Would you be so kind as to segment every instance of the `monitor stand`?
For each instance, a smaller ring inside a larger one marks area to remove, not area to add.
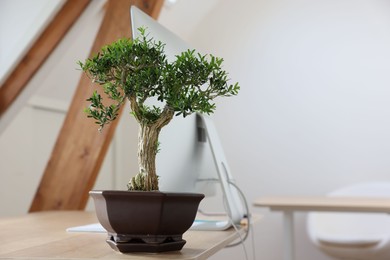
[[[234,180],[232,176],[217,132],[211,119],[205,115],[197,114],[197,127],[204,130],[202,132],[206,135],[213,157],[218,176],[225,202],[226,212],[228,216],[228,220],[196,220],[190,229],[195,230],[224,230],[228,228],[233,224],[239,224],[247,213],[244,210],[243,201],[240,197],[240,195],[234,183]]]

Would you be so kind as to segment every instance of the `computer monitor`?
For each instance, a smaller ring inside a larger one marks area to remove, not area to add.
[[[215,194],[216,185],[220,185],[220,189],[225,200],[224,207],[233,223],[239,223],[246,213],[239,195],[233,183],[233,179],[229,169],[225,155],[216,130],[210,118],[206,116],[198,114],[194,114],[184,118],[181,116],[174,117],[172,121],[162,129],[159,137],[160,149],[156,159],[157,173],[159,175],[160,191],[183,192],[196,192],[203,193],[207,196]],[[192,48],[185,42],[176,35],[137,8],[133,6],[131,8],[131,22],[133,38],[139,37],[138,27],[143,27],[147,28],[147,33],[155,40],[165,43],[165,51],[168,61],[173,61],[178,54]]]

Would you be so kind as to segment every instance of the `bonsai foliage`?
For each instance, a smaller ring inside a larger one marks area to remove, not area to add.
[[[79,64],[84,72],[91,78],[93,82],[98,84],[106,95],[111,101],[103,103],[103,98],[96,90],[88,100],[91,104],[85,111],[89,117],[95,119],[101,130],[105,125],[116,119],[120,108],[129,99],[132,114],[140,125],[138,141],[138,151],[139,173],[129,181],[128,188],[132,190],[158,190],[158,178],[156,172],[155,160],[158,149],[158,137],[161,129],[171,121],[174,115],[181,115],[185,117],[195,112],[211,114],[216,107],[212,100],[219,96],[228,96],[237,95],[239,88],[238,82],[232,86],[228,84],[227,72],[222,69],[223,59],[208,55],[201,55],[193,50],[189,50],[177,55],[173,62],[168,62],[164,50],[164,44],[153,40],[147,34],[145,28],[139,28],[140,36],[133,40],[124,38],[102,48],[97,55]],[[158,101],[158,106],[150,105],[150,100]]]

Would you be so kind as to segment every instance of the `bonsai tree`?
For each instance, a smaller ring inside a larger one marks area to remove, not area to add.
[[[222,69],[223,59],[208,55],[201,55],[193,50],[189,50],[177,55],[173,62],[169,62],[164,52],[164,44],[153,40],[146,32],[145,28],[139,28],[140,36],[133,40],[124,38],[102,48],[98,54],[83,63],[79,62],[80,67],[91,78],[93,82],[99,85],[110,101],[103,103],[103,97],[95,90],[89,99],[90,105],[85,111],[88,117],[95,119],[101,130],[105,125],[116,119],[121,106],[125,104],[126,100],[130,101],[131,113],[139,124],[138,153],[139,173],[132,178],[128,185],[128,190],[141,190],[145,191],[158,190],[158,180],[155,161],[159,144],[158,139],[161,129],[169,123],[175,115],[185,117],[195,112],[211,114],[216,107],[213,101],[216,97],[237,95],[239,88],[238,82],[233,85],[228,84],[227,72]],[[160,105],[151,105],[150,100],[157,101]]]

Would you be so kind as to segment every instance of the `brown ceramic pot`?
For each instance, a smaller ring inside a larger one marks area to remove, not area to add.
[[[97,217],[102,226],[108,231],[108,237],[107,242],[112,248],[121,252],[157,252],[181,250],[186,241],[182,239],[182,234],[190,228],[195,218],[200,201],[204,198],[204,194],[184,193],[168,193],[156,191],[151,192],[131,191],[122,191],[106,190],[104,191],[91,191],[90,194],[94,200]]]

